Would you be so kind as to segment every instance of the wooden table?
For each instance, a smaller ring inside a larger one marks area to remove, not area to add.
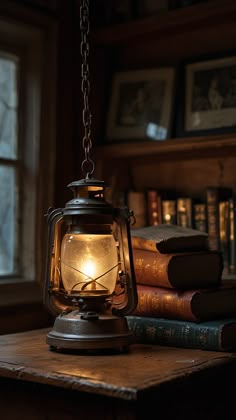
[[[131,346],[128,354],[96,355],[63,354],[50,351],[45,341],[47,329],[0,336],[0,420],[26,420],[112,419],[120,420],[137,419],[196,419],[223,420],[236,418],[235,390],[236,366],[236,353],[226,353],[136,344]]]

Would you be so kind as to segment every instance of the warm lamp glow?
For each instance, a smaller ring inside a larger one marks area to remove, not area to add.
[[[91,234],[74,234],[67,233],[62,240],[61,253],[61,268],[62,282],[67,293],[78,293],[82,296],[87,295],[111,295],[115,289],[117,279],[118,267],[117,248],[113,235]]]

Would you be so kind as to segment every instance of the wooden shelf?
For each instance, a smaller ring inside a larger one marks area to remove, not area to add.
[[[166,37],[173,36],[174,33],[184,31],[186,32],[205,27],[214,26],[215,28],[218,24],[234,22],[236,17],[236,2],[233,0],[212,0],[208,2],[179,9],[172,10],[162,14],[124,23],[116,24],[111,26],[95,29],[92,33],[92,42],[98,45],[109,45],[117,43],[122,44],[152,37]]]
[[[224,28],[229,25],[233,29],[233,24],[236,20],[236,0],[209,0],[205,3],[202,3],[179,9],[171,10],[165,13],[158,15],[101,28],[96,29],[91,34],[96,47],[102,47],[107,51],[115,49],[126,50],[126,55],[121,55],[120,60],[126,62],[133,45],[136,46],[142,41],[142,49],[146,41],[150,40],[149,46],[155,44],[157,38],[162,39],[171,38],[171,42],[167,46],[174,45],[175,35],[184,33],[187,37],[189,32],[194,31],[202,34],[206,29],[211,27],[213,31],[212,37],[216,40],[221,37],[221,29],[224,37]],[[95,145],[95,155],[102,160],[107,159],[117,160],[120,159],[128,160],[135,157],[136,161],[144,157],[169,160],[178,159],[184,159],[205,158],[232,155],[236,155],[236,132],[229,134],[204,135],[202,136],[179,138],[173,138],[163,141],[153,141],[149,140],[139,141],[132,141],[110,142]],[[151,47],[147,54],[149,58],[156,52]],[[180,51],[181,55],[189,54],[189,50]],[[196,55],[197,52],[190,43],[187,48],[194,50]],[[161,50],[162,54],[166,43]],[[177,45],[174,49],[179,49]],[[222,44],[219,49],[222,50]],[[192,41],[196,40],[196,36]]]
[[[236,155],[236,133],[226,134],[210,136],[206,136],[187,138],[175,138],[162,141],[150,141],[119,143],[99,145],[95,146],[95,156],[101,159],[126,159],[150,156],[155,156],[155,159],[169,156],[170,160],[173,156],[177,159],[186,159],[186,157],[193,158],[200,156],[202,158],[212,156],[221,156],[227,154]]]

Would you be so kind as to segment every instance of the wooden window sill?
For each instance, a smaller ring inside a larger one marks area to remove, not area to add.
[[[49,326],[51,323],[51,317],[43,303],[43,297],[42,288],[35,282],[23,282],[21,283],[8,283],[0,285],[0,335],[4,334],[20,332]]]

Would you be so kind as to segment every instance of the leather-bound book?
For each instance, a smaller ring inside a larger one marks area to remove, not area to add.
[[[174,320],[162,318],[147,317],[132,315],[126,317],[130,330],[133,331],[137,343],[150,344],[188,348],[192,348],[211,351],[235,351],[236,347],[236,317],[209,321],[199,323],[174,319]]]
[[[137,284],[142,284],[151,286],[155,286],[171,288],[186,289],[216,287],[220,286],[223,267],[223,261],[222,254],[217,251],[210,251],[162,254],[157,251],[150,251],[133,248],[133,257],[136,280]]]
[[[182,291],[175,289],[171,289],[141,285],[137,285],[138,299],[138,304],[133,314],[142,316],[184,320],[196,322],[201,322],[216,319],[236,316],[236,287],[222,287],[206,289],[195,289]]]
[[[156,226],[147,226],[133,230],[131,233],[132,237],[132,244],[133,248],[145,249],[146,250],[155,251],[157,250],[162,253],[166,253],[188,251],[202,251],[208,249],[208,237],[207,233],[199,231],[195,229],[180,226],[176,225],[160,224]]]

